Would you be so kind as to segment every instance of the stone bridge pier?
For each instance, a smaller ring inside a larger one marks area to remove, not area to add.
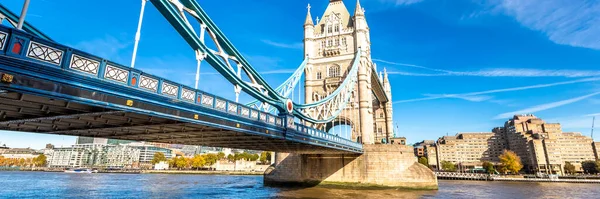
[[[427,167],[418,163],[414,155],[411,147],[402,145],[364,145],[364,154],[304,154],[276,153],[275,161],[273,165],[266,170],[264,176],[264,183],[268,186],[305,186],[328,185],[354,186],[361,187],[379,187],[415,189],[438,189],[437,179],[434,173]]]

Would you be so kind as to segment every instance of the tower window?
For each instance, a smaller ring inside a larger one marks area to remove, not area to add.
[[[330,67],[328,73],[329,71],[329,77],[336,77],[340,76],[340,67],[337,65],[332,66]]]
[[[316,79],[319,80],[323,77],[322,76],[321,72],[317,72],[316,75]]]
[[[382,111],[380,114],[380,118],[384,118],[384,113]]]

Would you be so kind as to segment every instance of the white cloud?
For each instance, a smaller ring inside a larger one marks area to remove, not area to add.
[[[373,61],[386,64],[416,68],[437,72],[438,73],[416,73],[400,71],[389,71],[388,74],[393,74],[409,76],[465,76],[488,77],[572,77],[589,77],[600,76],[600,71],[596,70],[553,70],[531,69],[498,68],[484,69],[477,71],[455,71],[439,69],[422,66],[411,64],[399,63],[378,59],[373,59]]]
[[[584,115],[587,117],[589,117],[600,116],[600,113],[592,113],[594,114],[590,114]]]
[[[396,6],[408,5],[418,3],[423,1],[425,0],[379,0],[380,3],[385,4],[390,4]]]
[[[450,98],[454,98],[461,99],[473,102],[479,102],[486,101],[493,98],[492,96],[480,95],[465,95],[447,94],[424,94],[425,96],[432,97]]]
[[[277,42],[265,39],[261,41],[264,43],[275,47],[283,48],[294,49],[303,49],[304,47],[303,43],[285,43]]]
[[[485,91],[474,92],[459,94],[447,94],[445,95],[462,96],[474,96],[487,94],[507,92],[514,91],[526,90],[530,89],[550,87],[578,83],[597,81],[600,81],[600,77],[595,78],[587,78],[569,81],[566,81],[546,84],[542,84],[527,86],[509,88],[489,90]],[[435,99],[450,98],[446,96],[431,96],[431,97],[411,99],[405,100],[394,101],[393,103],[403,103],[420,101],[433,100]]]
[[[504,14],[513,17],[522,25],[530,29],[542,32],[553,42],[560,44],[596,49],[600,49],[600,39],[597,38],[600,33],[600,1],[592,0],[501,0],[499,1],[492,1],[496,3],[496,9],[502,10]]]
[[[503,119],[511,117],[516,114],[522,114],[533,113],[558,107],[574,103],[597,95],[600,94],[600,92],[597,92],[590,94],[573,98],[549,103],[538,105],[524,109],[510,112],[504,113],[498,115],[493,119]]]

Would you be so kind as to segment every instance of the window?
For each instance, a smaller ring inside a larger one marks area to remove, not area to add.
[[[317,72],[316,77],[317,80],[319,80],[323,77],[322,76],[321,72]]]
[[[335,32],[339,32],[339,26],[337,24],[335,27]]]
[[[327,26],[327,33],[332,33],[332,27],[331,26]]]
[[[380,126],[378,129],[378,133],[381,134],[383,133],[382,128]]]
[[[339,46],[339,40],[337,38],[335,41],[335,46]]]
[[[347,43],[346,42],[346,38],[342,38],[342,45],[346,45]]]
[[[380,114],[380,118],[384,118],[384,113],[382,111]]]
[[[329,71],[329,77],[336,77],[340,76],[340,67],[337,65],[332,66],[330,67],[328,73]]]

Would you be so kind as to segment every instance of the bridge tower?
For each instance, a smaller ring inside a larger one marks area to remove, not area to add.
[[[309,58],[305,72],[305,102],[309,103],[317,101],[331,94],[344,80],[351,68],[354,57],[358,50],[362,50],[358,74],[358,83],[352,96],[351,102],[340,115],[331,123],[323,126],[327,131],[337,125],[348,125],[352,127],[351,139],[361,141],[365,144],[384,143],[392,134],[392,124],[391,89],[387,75],[377,75],[377,69],[371,58],[371,49],[370,30],[365,17],[364,10],[358,0],[352,16],[342,0],[329,0],[329,4],[321,18],[316,17],[316,25],[312,18],[309,5],[304,27],[304,54]]]

